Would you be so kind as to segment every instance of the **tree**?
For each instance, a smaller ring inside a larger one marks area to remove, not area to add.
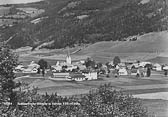
[[[121,61],[119,57],[120,56],[115,56],[113,60],[113,63],[115,66],[119,64]]]
[[[43,60],[45,59],[40,59],[38,63],[40,65],[40,69],[46,69],[48,65],[47,61]]]
[[[15,75],[13,71],[14,71],[15,68],[18,64],[18,57],[13,53],[12,52],[9,48],[8,46],[3,46],[2,48],[1,46],[0,53],[0,87],[1,85],[0,91],[0,95],[1,101],[7,101],[11,102],[13,106],[15,106],[17,102],[17,98],[16,98],[17,96],[16,91],[13,90],[19,86],[19,84],[16,84],[13,80],[15,79]]]
[[[112,84],[106,84],[101,86],[96,90],[90,91],[90,93],[85,96],[81,99],[81,105],[83,109],[85,114],[91,116],[96,116],[94,117],[100,116],[119,117],[147,117],[147,110],[143,107],[141,102],[140,99],[134,98],[130,95],[127,95],[120,91],[116,91],[111,85]]]
[[[151,75],[151,68],[147,68],[147,77],[150,77]]]
[[[97,68],[97,69],[101,69],[103,65],[103,64],[99,62],[99,63],[96,64]]]
[[[95,68],[96,63],[95,62],[95,61],[90,58],[86,58],[88,59],[85,61],[85,64],[87,68],[92,67],[90,68]]]

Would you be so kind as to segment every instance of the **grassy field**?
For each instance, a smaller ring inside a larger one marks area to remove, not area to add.
[[[67,96],[85,94],[89,92],[89,90],[94,89],[98,87],[102,84],[109,83],[117,90],[122,90],[125,94],[129,93],[133,95],[138,94],[145,94],[152,93],[167,92],[168,90],[168,77],[164,77],[163,74],[158,73],[158,75],[157,76],[155,72],[155,75],[153,75],[149,78],[143,77],[145,78],[137,78],[134,76],[130,77],[126,76],[118,77],[120,78],[114,78],[112,75],[109,79],[104,76],[100,76],[98,80],[88,81],[79,82],[71,81],[56,81],[50,80],[47,78],[48,76],[43,77],[40,75],[30,75],[26,77],[16,79],[16,81],[20,81],[23,82],[28,83],[30,88],[37,87],[38,87],[38,93],[41,94],[45,94],[45,92],[50,93],[48,94],[56,93],[59,95],[63,96]],[[156,117],[167,117],[168,113],[168,101],[159,99],[158,100],[156,96],[155,98],[157,99],[143,99],[143,104],[148,110],[151,115],[156,115]]]
[[[122,76],[118,78],[114,78],[112,75],[110,78],[107,78],[103,76],[99,76],[99,79],[97,80],[89,81],[77,82],[73,81],[69,81],[63,80],[64,81],[54,80],[49,80],[48,77],[49,76],[43,77],[40,75],[30,75],[27,77],[21,77],[16,80],[18,80],[29,84],[32,86],[39,87],[39,93],[45,93],[46,90],[48,93],[47,89],[49,89],[49,92],[55,93],[56,92],[60,93],[60,95],[64,95],[68,96],[69,95],[73,95],[78,94],[78,91],[81,90],[86,90],[83,92],[88,92],[90,89],[95,88],[101,85],[101,84],[110,83],[115,89],[119,89],[124,91],[127,92],[132,92],[133,94],[137,94],[155,92],[163,92],[167,91],[168,87],[168,78],[160,75],[160,73],[157,77],[157,75],[152,75],[151,78],[145,78],[147,77],[141,78],[137,78],[133,76],[132,77],[126,76]],[[65,93],[61,92],[64,91]]]

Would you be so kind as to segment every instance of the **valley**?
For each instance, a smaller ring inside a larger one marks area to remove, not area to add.
[[[167,117],[168,113],[168,78],[166,74],[168,72],[167,68],[168,62],[168,0],[125,0],[127,1],[119,0],[46,0],[28,1],[24,1],[18,0],[8,4],[8,0],[4,1],[0,1],[1,6],[0,7],[0,46],[7,44],[18,57],[18,66],[14,68],[14,72],[17,77],[13,80],[16,84],[21,82],[19,93],[20,99],[22,98],[21,94],[22,90],[26,96],[35,88],[37,88],[37,92],[29,99],[25,98],[26,102],[34,100],[44,99],[43,103],[50,98],[41,98],[50,95],[52,99],[63,98],[67,99],[73,96],[79,98],[97,90],[101,86],[105,84],[111,84],[112,88],[118,91],[122,91],[125,95],[130,94],[135,98],[140,98],[144,106],[148,108],[149,117]],[[41,67],[39,60],[46,61],[47,65],[42,67]],[[115,64],[114,59],[115,57],[119,57],[119,63]],[[148,70],[150,70],[150,76],[148,76]],[[57,94],[54,98],[52,94]],[[145,65],[140,65],[141,63],[145,63]],[[17,109],[21,112],[22,110]]]

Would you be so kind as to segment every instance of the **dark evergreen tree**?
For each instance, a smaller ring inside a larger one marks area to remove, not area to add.
[[[46,62],[44,59],[40,59],[38,63],[40,65],[40,69],[46,69],[48,66],[47,60]]]
[[[85,62],[86,67],[89,68],[90,67],[91,68],[95,68],[96,63],[95,62],[95,61],[90,58],[87,58],[87,60]]]
[[[149,66],[147,69],[147,77],[150,77],[151,75],[151,68]]]
[[[115,56],[113,60],[113,63],[115,66],[119,64],[121,61],[119,57],[120,56]]]

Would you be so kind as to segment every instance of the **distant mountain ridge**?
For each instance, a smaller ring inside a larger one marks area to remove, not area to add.
[[[37,24],[33,24],[29,21],[34,20],[32,19],[22,23],[10,28],[0,30],[2,40],[7,40],[13,35],[17,33],[17,35],[11,40],[7,43],[13,48],[17,48],[27,46],[31,46],[36,47],[45,43],[49,43],[48,45],[40,46],[42,49],[43,47],[52,49],[55,48],[63,48],[67,46],[73,47],[74,46],[83,44],[94,43],[101,41],[125,41],[124,39],[130,36],[137,35],[141,35],[146,33],[167,30],[168,28],[168,0],[46,0],[43,2],[32,4],[27,5],[30,6],[44,8],[46,12],[38,17],[48,17],[41,22]]]

